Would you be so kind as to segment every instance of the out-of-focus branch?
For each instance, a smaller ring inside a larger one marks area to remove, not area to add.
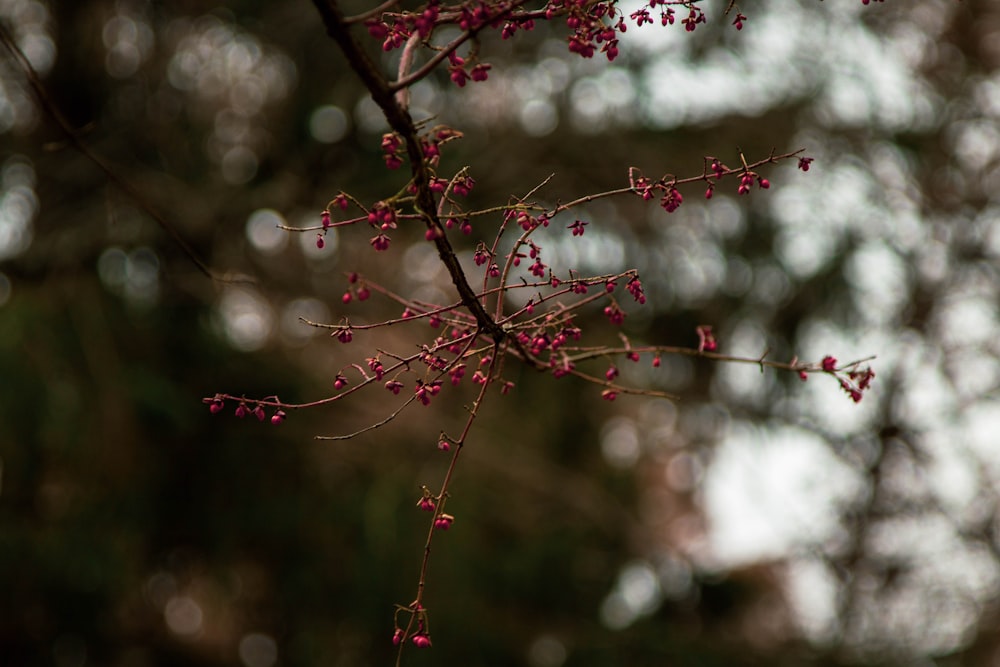
[[[217,277],[172,224],[159,214],[139,191],[121,176],[101,157],[91,149],[69,122],[48,94],[37,72],[4,26],[0,22],[0,41],[7,50],[23,72],[41,111],[50,118],[66,138],[67,142],[102,171],[108,180],[127,196],[165,231],[195,266],[208,278],[222,282],[234,282],[230,280]]]

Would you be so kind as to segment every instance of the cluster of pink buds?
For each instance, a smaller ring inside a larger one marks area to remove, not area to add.
[[[540,278],[545,276],[547,268],[547,265],[541,262],[539,257],[529,268],[529,272],[535,276]]]
[[[375,374],[376,380],[381,380],[385,372],[383,365],[378,357],[371,358],[367,358],[366,362],[371,372]]]
[[[429,36],[434,27],[439,15],[439,3],[435,0],[431,0],[421,13],[417,17],[412,19],[413,24],[421,38],[425,38]]]
[[[467,64],[464,58],[461,57],[452,51],[449,55],[449,77],[458,87],[464,87],[468,80],[475,82],[481,82],[487,80],[491,65],[484,63],[478,63],[473,65],[471,69],[467,69]]]
[[[258,403],[255,407],[251,408],[244,400],[240,400],[235,410],[235,416],[242,419],[252,414],[262,423],[267,418],[264,407]],[[225,400],[220,394],[213,397],[203,399],[203,403],[208,404],[211,414],[217,414],[221,412],[225,409]],[[285,410],[279,409],[271,416],[270,422],[275,425],[282,423],[286,417]],[[264,400],[273,399],[277,402],[277,398],[272,396]]]
[[[755,180],[761,189],[769,189],[770,183],[768,180],[753,172],[747,171],[741,177],[738,189],[738,194],[743,195],[748,193],[753,185]]]
[[[400,47],[405,43],[410,34],[410,30],[403,20],[397,19],[390,25],[387,23],[373,18],[365,23],[369,33],[373,38],[383,40],[382,45],[382,49],[387,52]]]
[[[452,385],[456,386],[459,385],[466,372],[466,364],[459,363],[452,367],[448,372]]]
[[[638,174],[638,170],[632,168],[629,175],[631,190],[647,201],[659,194],[660,198],[660,206],[669,213],[676,211],[683,203],[684,197],[676,187],[676,179],[666,176],[657,181],[652,180]]]
[[[613,303],[605,307],[603,311],[610,323],[617,326],[621,326],[624,322],[625,314],[619,307],[618,304],[613,302]]]
[[[468,196],[475,185],[475,181],[471,176],[465,175],[461,175],[454,179],[452,190],[457,196]]]
[[[820,366],[823,371],[836,377],[841,387],[856,404],[862,400],[864,392],[870,388],[872,380],[876,377],[874,371],[868,366],[852,369],[845,374],[837,369],[837,359],[828,355],[822,359]],[[805,372],[800,372],[802,378]]]
[[[526,31],[534,30],[535,24],[533,19],[528,18],[517,21],[506,21],[503,25],[501,32],[501,38],[505,40],[511,38],[519,28]]]
[[[398,134],[393,132],[384,134],[382,138],[381,145],[386,166],[390,169],[398,169],[403,163],[401,156],[402,141]]]
[[[661,198],[660,205],[669,213],[674,212],[683,202],[683,197],[676,187],[670,186]]]
[[[451,515],[442,513],[434,519],[434,528],[441,530],[448,530],[454,522],[455,518]]]
[[[237,406],[235,414],[238,418],[242,418],[252,413],[259,421],[264,421],[266,417],[264,408],[259,404],[251,410],[247,404],[241,401],[241,403]]]
[[[651,24],[654,22],[648,9],[643,7],[631,13],[630,17],[635,23],[637,27],[641,27],[645,23]]]
[[[633,276],[626,285],[626,289],[640,305],[645,304],[646,299],[641,281],[637,276]]]
[[[650,8],[655,8],[658,4],[660,7],[660,22],[661,26],[673,25],[675,22],[675,11],[667,5],[667,0],[649,0],[648,4]],[[654,23],[649,11],[645,8],[641,8],[630,15],[630,16],[639,28],[645,23]]]
[[[552,369],[552,376],[557,379],[563,377],[572,373],[576,366],[566,357],[561,357],[557,359],[555,355],[552,355],[549,360],[549,364]]]
[[[417,399],[425,406],[429,405],[432,397],[437,395],[440,392],[442,385],[441,381],[437,380],[427,383],[417,379],[417,382],[415,392]]]
[[[474,252],[474,261],[477,266],[481,266],[489,261],[491,257],[491,253],[481,241]]]
[[[696,28],[697,24],[702,23],[706,23],[706,16],[699,8],[693,7],[690,10],[688,17],[684,18],[682,21],[687,32],[693,32]]]
[[[337,327],[331,334],[331,337],[337,338],[339,342],[346,344],[351,342],[353,339],[353,331],[349,324]]]
[[[426,136],[420,138],[420,142],[424,156],[431,164],[436,165],[440,156],[440,146],[449,141],[463,137],[462,133],[446,126],[437,126],[430,131]]]
[[[710,168],[712,173],[705,176],[708,183],[708,187],[705,194],[706,199],[711,199],[718,181],[728,174],[733,173],[731,169],[724,164],[717,158],[711,158]],[[750,170],[744,166],[737,192],[741,196],[749,193],[755,182],[762,189],[770,189],[770,184],[769,180]],[[714,178],[715,182],[711,181],[710,178]]]
[[[525,231],[531,231],[540,226],[547,227],[550,221],[549,216],[544,213],[536,217],[532,216],[526,211],[518,211],[512,210],[507,212],[505,219],[514,218],[516,223]]]
[[[700,325],[696,328],[696,332],[699,338],[698,352],[715,352],[718,348],[718,344],[712,330],[712,327],[708,325]]]
[[[345,304],[350,303],[353,299],[355,295],[359,301],[364,301],[370,298],[371,292],[365,285],[361,285],[353,291],[350,287],[342,296],[342,302]]]
[[[390,229],[395,229],[397,220],[395,208],[383,201],[376,203],[368,214],[367,219],[370,225],[379,229],[384,232]]]
[[[566,25],[574,32],[568,39],[568,50],[585,58],[592,58],[599,46],[610,62],[618,56],[618,48],[617,32],[625,32],[627,27],[622,16],[618,16],[614,1],[598,2],[591,4],[569,0],[550,0],[546,10],[546,18],[550,19],[562,12],[567,12]]]
[[[418,630],[411,638],[412,643],[419,648],[427,648],[433,646],[429,635],[424,628],[423,622],[418,623]],[[397,627],[394,632],[392,641],[394,645],[400,645],[405,638],[405,631],[401,628]]]

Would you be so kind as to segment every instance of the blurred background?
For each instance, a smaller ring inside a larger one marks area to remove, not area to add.
[[[607,404],[594,386],[506,368],[517,389],[485,403],[451,490],[455,526],[435,544],[427,595],[434,649],[406,651],[406,665],[1000,665],[1000,423],[998,307],[1000,242],[1000,5],[989,0],[889,2],[778,0],[747,3],[745,28],[737,33],[718,0],[702,3],[710,21],[691,35],[678,26],[629,28],[614,65],[569,55],[562,30],[543,25],[511,42],[486,35],[481,56],[493,65],[488,81],[457,90],[441,73],[413,88],[413,114],[453,124],[467,136],[445,148],[442,173],[470,165],[476,206],[498,205],[556,175],[537,197],[551,202],[625,186],[630,165],[651,176],[699,174],[706,154],[731,164],[801,147],[816,160],[807,174],[788,164],[762,170],[773,186],[743,198],[720,187],[708,203],[694,187],[674,215],[636,198],[597,202],[575,216],[591,221],[585,237],[539,236],[554,265],[592,272],[638,268],[650,301],[624,324],[632,341],[696,346],[695,325],[713,324],[723,352],[785,360],[877,356],[874,389],[856,406],[831,380],[679,358],[621,366],[626,381],[677,394],[679,402],[626,396]],[[418,231],[399,230],[388,253],[372,253],[365,230],[346,229],[318,250],[314,234],[282,233],[275,224],[316,225],[319,212],[341,189],[370,204],[403,186],[405,175],[384,170],[378,145],[384,123],[327,37],[311,2],[104,0],[0,0],[0,20],[39,74],[52,101],[95,153],[141,194],[141,203],[114,187],[37,106],[22,68],[5,52],[0,74],[0,664],[23,666],[384,665],[393,660],[393,610],[413,600],[427,518],[414,507],[423,483],[436,489],[447,464],[436,439],[463,420],[468,388],[448,389],[430,405],[351,441],[315,441],[313,435],[342,435],[381,418],[394,406],[381,393],[294,414],[280,427],[209,412],[200,400],[218,391],[305,402],[332,395],[334,374],[384,345],[404,350],[435,335],[423,324],[339,344],[297,320],[365,322],[399,311],[379,298],[344,305],[345,272],[358,269],[408,297],[452,300],[449,282]],[[161,214],[225,282],[208,280],[143,207]],[[474,239],[497,222],[477,219]],[[456,240],[467,258],[475,243]]]

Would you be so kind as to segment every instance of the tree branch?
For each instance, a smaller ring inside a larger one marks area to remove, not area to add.
[[[479,328],[498,342],[506,337],[504,329],[491,318],[478,300],[466,277],[436,212],[437,207],[434,195],[430,188],[430,177],[416,128],[408,111],[398,104],[393,91],[363,48],[355,39],[335,0],[313,0],[327,29],[327,33],[337,44],[347,59],[350,66],[360,78],[383,113],[391,128],[404,139],[412,171],[413,182],[416,192],[414,205],[423,218],[438,251],[439,257],[447,269],[462,302],[476,320]]]

